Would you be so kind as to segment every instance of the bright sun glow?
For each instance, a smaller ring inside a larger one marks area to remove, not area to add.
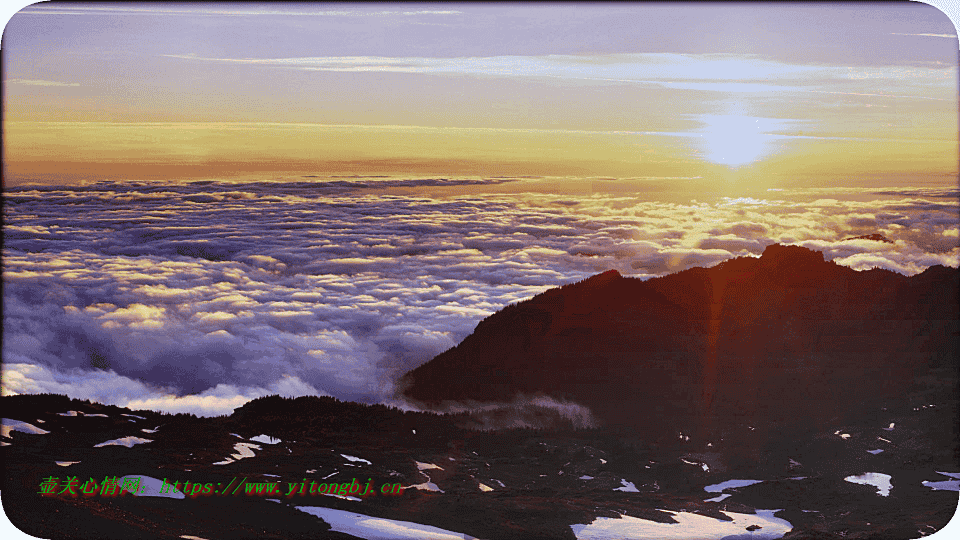
[[[754,162],[770,153],[776,136],[768,133],[781,127],[783,120],[735,115],[703,115],[698,118],[704,125],[700,132],[705,160],[734,167]]]

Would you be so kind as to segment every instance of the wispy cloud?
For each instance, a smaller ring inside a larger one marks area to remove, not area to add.
[[[74,6],[59,4],[52,6],[34,5],[24,9],[18,14],[35,15],[151,15],[208,15],[231,16],[314,16],[337,17],[392,16],[443,15],[461,14],[455,10],[425,10],[383,11],[353,9],[349,10],[305,10],[301,9],[291,10],[269,9],[222,9],[199,7],[189,9],[156,7],[128,7],[120,5],[110,6]]]
[[[946,38],[957,39],[958,36],[953,34],[944,34],[922,33],[891,33],[891,35],[908,36],[914,36],[933,37]]]
[[[786,63],[753,55],[707,54],[638,53],[631,54],[462,57],[403,57],[357,56],[269,58],[216,58],[177,54],[163,56],[185,60],[281,67],[309,71],[442,74],[499,77],[536,77],[648,85],[683,90],[746,93],[813,91],[829,91],[831,85],[848,85],[852,82],[869,79],[875,89],[878,82],[890,87],[889,93],[875,96],[909,98],[917,89],[910,86],[910,81],[938,88],[953,81],[953,74],[933,67],[896,67],[862,68],[843,66],[806,65]],[[836,94],[844,90],[834,86]]]
[[[81,86],[79,83],[67,83],[55,81],[26,79],[8,79],[6,84],[16,84],[34,86],[46,86],[69,87]]]

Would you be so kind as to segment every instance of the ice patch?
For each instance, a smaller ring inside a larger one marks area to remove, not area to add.
[[[255,444],[249,443],[236,443],[233,448],[239,453],[235,454],[232,454],[232,458],[237,460],[251,457],[255,457],[255,453],[250,448],[259,450],[261,447]]]
[[[623,487],[618,488],[614,488],[615,491],[634,492],[639,492],[634,483],[626,481],[626,480],[622,478],[621,483]]]
[[[712,498],[710,499],[706,499],[705,502],[719,502],[733,495],[726,493],[724,493],[717,497]]]
[[[891,481],[891,476],[881,473],[868,472],[861,475],[854,475],[844,478],[845,481],[858,484],[871,485],[877,488],[879,496],[888,496],[889,492],[892,487]]]
[[[343,454],[339,454],[343,457],[348,460],[352,462],[363,462],[372,465],[370,461],[360,458]]]
[[[751,485],[762,482],[761,480],[749,480],[733,479],[716,484],[705,486],[703,490],[713,493],[719,493],[729,488],[734,488],[750,486]]]
[[[586,475],[584,475],[578,478],[581,480],[590,480],[594,479],[594,477]]]
[[[438,469],[443,470],[442,468],[434,464],[428,463],[424,463],[417,461],[415,461],[415,462],[417,466],[418,470],[434,469]]]
[[[124,446],[130,448],[137,444],[149,443],[154,441],[134,436],[128,436],[121,438],[107,441],[94,445],[94,448],[112,445]]]
[[[337,494],[338,493],[320,493],[323,495],[335,497],[343,499],[353,501],[360,502],[363,500],[362,499],[350,496]]]
[[[71,465],[80,463],[80,461],[56,461],[55,463],[59,466],[66,467]]]
[[[734,520],[724,521],[688,512],[669,513],[677,523],[661,523],[629,516],[622,516],[618,518],[597,518],[588,525],[579,524],[570,526],[578,540],[641,540],[653,538],[668,538],[672,540],[720,540],[727,537],[736,538],[766,540],[778,539],[793,528],[789,522],[773,516],[774,510],[757,510],[757,514],[742,514],[731,512],[723,512]],[[761,529],[746,530],[755,524]]]
[[[79,411],[71,410],[64,413],[56,413],[60,416],[74,417],[78,416],[78,412]]]
[[[925,486],[935,490],[947,490],[960,492],[960,473],[950,473],[937,471],[937,473],[954,479],[953,480],[930,482],[932,481],[924,481],[921,483]]]
[[[369,540],[421,540],[427,538],[434,540],[476,540],[474,537],[426,525],[403,521],[384,519],[356,513],[322,507],[308,506],[295,506],[296,509],[320,518],[331,526],[331,530],[348,534]]]
[[[2,428],[0,428],[0,433],[4,437],[9,438],[12,431],[17,431],[30,434],[47,434],[50,432],[25,422],[3,418],[2,421]]]
[[[277,444],[281,442],[281,440],[277,438],[272,437],[262,434],[251,438],[249,440],[258,442],[266,444]]]
[[[876,449],[872,450],[867,450],[867,452],[871,454],[876,455],[883,452],[885,450],[881,449]]]
[[[164,481],[159,479],[141,475],[124,475],[118,485],[122,485],[124,479],[130,479],[134,481],[139,478],[140,479],[139,490],[135,493],[131,491],[131,494],[138,496],[161,497],[180,499],[184,499],[185,495],[179,490],[175,489],[169,480],[164,486]]]
[[[482,491],[486,492],[493,491],[494,489],[482,483],[479,483],[479,489]]]
[[[108,418],[108,415],[104,414],[97,413],[93,414],[84,414],[84,416],[89,417],[101,417]]]
[[[443,489],[440,489],[438,485],[432,482],[428,481],[420,484],[403,487],[403,489],[415,489],[429,491],[444,493]]]

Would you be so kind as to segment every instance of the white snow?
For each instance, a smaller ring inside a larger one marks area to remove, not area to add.
[[[363,500],[362,499],[350,496],[337,494],[338,493],[321,493],[322,495],[331,496],[343,499],[353,501],[360,502]]]
[[[501,481],[496,479],[492,479],[495,481],[502,487],[506,487],[504,483]]]
[[[71,465],[80,463],[80,461],[56,461],[55,463],[59,466],[61,466],[66,467]]]
[[[590,480],[594,479],[594,477],[586,475],[584,475],[578,478],[581,480]]]
[[[428,481],[420,484],[403,487],[403,489],[414,489],[444,493],[443,489],[440,489],[438,485],[432,482]]]
[[[199,537],[191,535],[181,535],[180,538],[182,538],[186,540],[208,540],[201,537]]]
[[[600,459],[600,460],[602,464],[606,464],[608,462],[605,459],[601,458]]]
[[[792,529],[792,525],[785,520],[772,516],[776,510],[757,510],[757,514],[743,514],[731,512],[723,512],[734,520],[724,521],[692,513],[682,512],[670,512],[671,517],[679,523],[661,523],[628,516],[617,518],[597,518],[588,525],[570,525],[578,540],[637,540],[655,538],[668,538],[672,540],[719,540],[726,537],[763,540],[780,538]],[[745,529],[752,525],[758,525],[761,529],[750,531]]]
[[[249,443],[235,443],[234,448],[239,454],[232,454],[231,457],[237,460],[251,457],[255,457],[255,453],[250,449],[255,449],[259,450],[262,448],[260,446],[255,444]]]
[[[614,488],[615,491],[634,492],[639,492],[634,483],[626,481],[625,479],[621,479],[621,483],[623,487],[618,488]]]
[[[423,463],[418,461],[414,461],[417,465],[418,470],[434,469],[438,469],[443,470],[442,468],[434,464],[430,463]]]
[[[875,449],[873,450],[867,450],[867,452],[872,454],[875,455],[876,455],[883,452],[885,450],[881,449]]]
[[[357,457],[343,454],[339,454],[343,457],[348,460],[352,462],[363,462],[372,465],[370,461]]]
[[[493,491],[494,489],[482,483],[479,483],[479,489],[482,491],[486,492]]]
[[[72,410],[69,411],[65,413],[56,413],[60,416],[62,416],[75,417],[79,415],[78,411]]]
[[[252,443],[241,442],[235,444],[234,449],[239,453],[233,454],[222,461],[213,463],[213,465],[224,465],[234,462],[232,461],[251,457],[255,457],[255,453],[250,449],[256,449],[260,451],[261,447]]]
[[[296,509],[315,516],[331,525],[331,530],[348,534],[369,540],[422,540],[428,538],[432,540],[477,540],[473,537],[427,525],[403,521],[384,519],[356,513],[322,507],[308,506],[295,506]]]
[[[264,434],[249,438],[249,440],[259,442],[266,444],[277,444],[281,442],[281,440]]]
[[[924,481],[921,483],[925,486],[935,490],[943,490],[956,491],[960,492],[960,473],[950,473],[937,471],[937,473],[954,479],[953,480],[930,482],[932,481]]]
[[[184,499],[185,495],[181,491],[174,488],[171,481],[167,481],[165,487],[163,480],[141,475],[127,475],[122,477],[118,485],[122,485],[122,480],[129,478],[135,481],[138,477],[140,481],[139,491],[131,494],[138,496],[163,497],[178,499]]]
[[[84,414],[84,416],[89,417],[101,417],[108,418],[108,415],[104,414],[97,413],[93,414]]]
[[[845,440],[850,438],[851,436],[850,434],[844,433],[839,435],[841,436],[840,437]]]
[[[895,423],[891,422],[889,425],[889,427],[883,428],[881,428],[887,431],[892,431],[895,427]]]
[[[3,418],[2,421],[2,429],[0,429],[0,434],[5,437],[9,438],[12,431],[17,431],[30,434],[48,434],[49,432],[33,425],[22,421]]]
[[[443,493],[443,490],[439,488],[439,486],[431,481],[430,476],[422,472],[423,469],[421,469],[421,473],[427,478],[427,482],[415,485],[407,486],[402,489],[408,489],[412,488],[429,491],[434,491]],[[421,463],[417,461],[418,465]]]
[[[150,434],[154,433],[158,430],[159,426],[155,427],[157,428],[151,429],[142,428],[141,431],[146,433],[150,433]]]
[[[889,492],[892,487],[891,481],[891,476],[883,473],[868,472],[861,475],[854,475],[844,478],[844,480],[853,483],[868,485],[871,485],[877,488],[879,496],[888,496]]]
[[[706,499],[705,502],[719,502],[733,495],[726,493],[725,493],[710,499]]]
[[[713,493],[719,493],[729,488],[746,487],[763,481],[759,480],[747,480],[733,479],[717,484],[709,485],[704,487],[705,491]]]
[[[133,436],[129,436],[121,438],[107,441],[94,445],[94,448],[112,445],[116,445],[125,446],[131,449],[134,445],[152,442],[151,440]]]

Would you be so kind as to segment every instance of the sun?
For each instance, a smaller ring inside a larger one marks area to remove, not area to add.
[[[715,163],[736,167],[755,162],[769,154],[772,150],[776,136],[769,133],[779,127],[782,121],[773,119],[735,115],[702,115],[697,118],[705,125],[697,133],[701,139],[701,149],[705,160]]]

